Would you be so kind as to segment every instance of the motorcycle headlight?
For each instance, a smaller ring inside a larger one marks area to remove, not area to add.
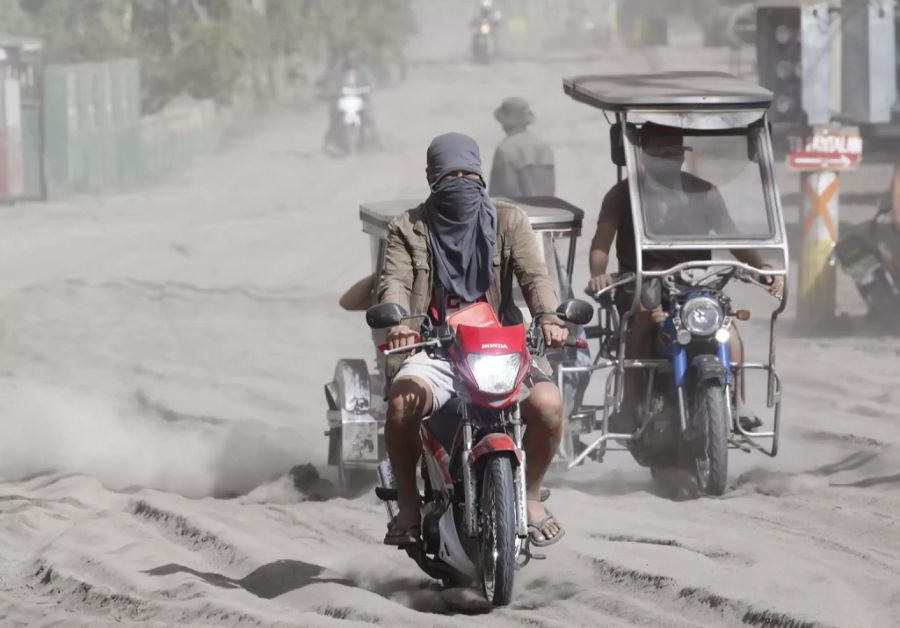
[[[491,28],[489,24],[482,24],[480,27],[480,31],[481,33],[486,35],[490,33]]]
[[[511,392],[515,386],[517,377],[521,366],[521,354],[481,354],[475,353],[467,356],[467,363],[474,377],[476,385],[480,391],[491,394],[502,394]]]
[[[682,307],[681,319],[686,329],[693,334],[699,336],[709,336],[713,334],[720,328],[723,318],[722,310],[717,301],[709,297],[699,296],[691,299]]]

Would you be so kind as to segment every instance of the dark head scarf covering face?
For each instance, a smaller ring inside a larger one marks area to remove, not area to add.
[[[480,154],[477,143],[470,137],[457,133],[449,133],[435,137],[427,151],[427,175],[431,193],[425,204],[424,218],[428,226],[436,276],[447,291],[468,302],[473,302],[485,294],[493,278],[493,256],[497,235],[497,220],[496,209],[487,195],[483,178],[475,179],[468,177],[446,177],[450,173],[459,171],[482,175]]]

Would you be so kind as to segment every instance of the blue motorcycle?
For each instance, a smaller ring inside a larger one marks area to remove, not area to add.
[[[601,302],[596,326],[586,328],[586,338],[598,341],[592,364],[566,363],[556,370],[561,390],[567,377],[605,375],[605,390],[600,405],[575,404],[566,419],[567,436],[572,442],[569,469],[589,458],[602,461],[606,451],[621,446],[658,478],[672,475],[660,471],[675,469],[678,480],[690,472],[701,494],[720,495],[727,489],[728,449],[757,450],[774,457],[778,449],[781,386],[775,367],[775,326],[786,305],[786,294],[771,283],[787,277],[790,262],[767,114],[773,93],[737,77],[715,72],[670,72],[649,74],[587,75],[563,79],[564,91],[574,100],[599,110],[610,124],[610,160],[615,167],[617,183],[608,191],[592,247],[592,259],[610,259],[613,243],[619,267],[633,270],[593,296]],[[728,351],[736,330],[732,322],[748,318],[750,312],[736,309],[724,289],[733,280],[755,284],[779,300],[770,311],[768,360],[752,364]],[[763,422],[744,410],[744,387],[750,370],[762,371],[767,381],[765,404],[772,414]],[[608,274],[604,264],[593,271],[595,276]]]
[[[767,274],[739,262],[687,262],[643,283],[638,297],[642,308],[654,313],[653,358],[625,359],[621,320],[630,317],[636,279],[634,274],[622,275],[610,286],[594,295],[600,306],[599,324],[588,330],[588,337],[600,339],[600,349],[592,367],[563,367],[563,372],[593,371],[606,368],[613,370],[606,383],[606,404],[592,408],[593,414],[602,413],[597,427],[603,434],[593,445],[582,447],[580,454],[569,466],[573,466],[589,456],[601,462],[609,441],[622,441],[638,463],[650,468],[653,477],[665,483],[668,470],[689,471],[702,494],[721,495],[727,488],[729,448],[748,450],[760,438],[773,438],[772,456],[777,452],[777,427],[781,401],[776,401],[780,384],[769,364],[733,363],[730,348],[734,321],[750,319],[750,311],[737,309],[723,289],[734,279],[767,288]],[[756,432],[762,423],[755,417],[741,414],[739,373],[753,368],[771,372],[771,396],[775,410],[775,432]],[[626,370],[640,378],[640,399],[631,399],[628,410],[623,404]],[[625,431],[618,420],[627,413],[630,427]]]

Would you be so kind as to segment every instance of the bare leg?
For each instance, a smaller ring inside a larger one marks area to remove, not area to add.
[[[339,305],[344,309],[350,311],[362,311],[367,309],[373,305],[373,294],[375,278],[374,275],[370,275],[357,282],[342,295],[339,301]]]
[[[390,390],[385,429],[386,444],[397,487],[399,512],[396,527],[399,531],[408,529],[418,524],[419,510],[419,497],[416,479],[416,468],[421,452],[421,442],[419,434],[420,421],[429,414],[433,403],[431,390],[427,383],[417,377],[404,377],[394,381]]]
[[[540,489],[542,480],[559,446],[562,434],[562,400],[558,389],[553,383],[541,382],[534,385],[529,396],[522,404],[522,413],[527,425],[523,445],[526,455],[526,489],[528,501],[528,518],[530,522],[539,522],[547,516],[546,510],[540,500]],[[552,518],[540,529],[545,539],[553,538],[560,532],[560,525]]]

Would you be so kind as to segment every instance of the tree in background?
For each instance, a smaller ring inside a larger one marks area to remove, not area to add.
[[[246,0],[130,0],[132,10],[128,27],[134,51],[142,61],[143,105],[145,111],[155,111],[175,96],[185,94],[197,99],[213,99],[221,103],[229,103],[237,92],[240,82],[249,75],[258,41],[254,36],[256,17]]]
[[[367,61],[382,81],[386,82],[395,72],[400,79],[405,76],[406,62],[403,50],[410,37],[416,32],[415,17],[410,0],[381,0],[374,2],[367,0],[333,0],[322,2],[313,2],[316,8],[324,47],[328,54],[329,62],[333,62],[343,48],[352,43],[362,51]]]
[[[384,80],[395,66],[404,69],[403,48],[416,28],[410,0],[0,0],[0,33],[41,37],[45,43],[46,61],[53,63],[89,62],[126,56],[139,57],[142,67],[142,107],[145,112],[157,111],[173,98],[183,94],[228,104],[239,94],[251,92],[261,101],[271,98],[275,86],[274,67],[285,59],[293,59],[293,65],[331,65],[335,52],[351,41],[364,52],[375,70]]]

